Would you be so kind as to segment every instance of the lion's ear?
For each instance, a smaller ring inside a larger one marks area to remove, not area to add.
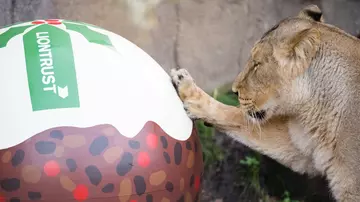
[[[290,39],[287,43],[288,43],[287,47],[289,52],[289,56],[291,57],[304,58],[309,58],[313,57],[317,50],[320,42],[320,33],[318,29],[314,28],[307,28],[297,33],[292,37]]]
[[[286,75],[293,77],[295,77],[302,73],[309,67],[310,63],[315,56],[319,48],[320,42],[320,32],[315,28],[307,28],[298,32],[292,36],[282,42],[278,48],[274,49],[274,56],[278,62],[282,70],[280,71],[285,71]]]
[[[298,17],[306,19],[313,20],[319,22],[324,22],[323,14],[319,7],[315,5],[309,5],[305,7],[299,12]]]

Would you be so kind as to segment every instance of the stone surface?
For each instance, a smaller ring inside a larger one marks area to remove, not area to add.
[[[328,22],[340,27],[353,34],[357,33],[359,30],[360,11],[358,9],[360,6],[360,1],[322,0],[315,1],[293,0],[214,0],[182,0],[180,4],[180,15],[179,44],[178,49],[180,66],[188,69],[195,79],[198,84],[204,89],[209,90],[225,83],[231,82],[243,67],[248,57],[250,49],[259,37],[268,29],[285,17],[296,15],[301,7],[311,3],[315,3],[321,7]]]
[[[327,1],[323,0],[321,5],[323,9],[324,13],[326,17],[326,21],[337,26],[354,35],[359,34],[360,30],[360,2],[358,1],[350,0],[352,1],[346,0],[337,0]]]
[[[179,61],[180,67],[187,68],[194,78],[200,87],[209,90],[228,82],[232,81],[241,69],[243,64],[247,58],[251,46],[259,38],[263,31],[271,27],[276,21],[278,13],[274,12],[275,6],[272,1],[254,0],[238,0],[228,1],[208,0],[204,1],[182,0],[179,7],[180,12],[179,47],[178,45]]]
[[[53,4],[51,0],[0,0],[0,26],[3,26],[15,23],[24,21],[33,20],[37,18],[56,18],[56,13],[54,9]]]
[[[195,79],[199,86],[207,90],[211,90],[222,84],[231,82],[242,68],[246,61],[250,49],[256,40],[268,29],[282,18],[296,14],[302,6],[312,3],[318,4],[323,9],[327,22],[334,24],[353,34],[357,33],[360,19],[360,13],[355,9],[360,6],[360,2],[340,0],[232,0],[163,0],[154,11],[158,22],[151,30],[144,30],[136,26],[129,17],[125,4],[118,0],[105,0],[101,1],[91,0],[82,0],[70,1],[54,0],[60,18],[65,18],[83,21],[99,25],[123,36],[136,44],[148,53],[168,72],[171,68],[178,67],[187,68]]]
[[[0,1],[0,25],[2,26],[7,25],[12,23],[12,1],[10,0],[4,0]]]

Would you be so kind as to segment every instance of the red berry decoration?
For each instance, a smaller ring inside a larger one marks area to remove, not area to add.
[[[83,201],[87,199],[89,194],[88,189],[85,185],[78,185],[73,192],[73,194],[74,198],[78,201]]]
[[[60,172],[60,168],[59,164],[55,161],[51,161],[47,162],[44,166],[44,171],[47,176],[53,177],[57,176]]]

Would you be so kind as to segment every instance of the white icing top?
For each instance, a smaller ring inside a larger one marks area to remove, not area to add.
[[[0,120],[1,126],[0,149],[8,148],[19,144],[38,133],[54,127],[64,126],[89,127],[100,124],[111,124],[118,129],[120,133],[128,137],[134,137],[143,127],[147,121],[154,121],[170,136],[179,140],[185,140],[189,138],[192,132],[193,124],[186,114],[168,75],[149,55],[132,43],[122,37],[110,32],[92,27],[87,28],[108,35],[115,48],[88,42],[84,36],[75,31],[65,30],[70,34],[74,53],[76,74],[80,101],[80,108],[74,108],[33,111],[30,96],[23,43],[23,35],[35,27],[35,26],[29,28],[23,33],[12,38],[4,48],[0,48],[1,65],[0,70]],[[9,28],[0,29],[0,34],[5,33]],[[66,30],[64,25],[57,25],[56,27]],[[26,24],[14,25],[21,26]]]

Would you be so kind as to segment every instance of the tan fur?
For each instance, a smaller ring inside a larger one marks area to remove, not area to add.
[[[198,87],[185,69],[171,71],[173,81],[188,113],[189,117],[206,121],[235,139],[255,150],[267,155],[297,172],[312,175],[324,175],[328,179],[333,195],[337,201],[360,201],[360,40],[331,25],[325,24],[319,8],[314,4],[303,9],[297,16],[281,21],[277,27],[267,33],[257,42],[252,50],[251,55],[243,71],[238,75],[233,84],[233,91],[239,94],[240,107],[234,107],[225,105],[215,100]]]

